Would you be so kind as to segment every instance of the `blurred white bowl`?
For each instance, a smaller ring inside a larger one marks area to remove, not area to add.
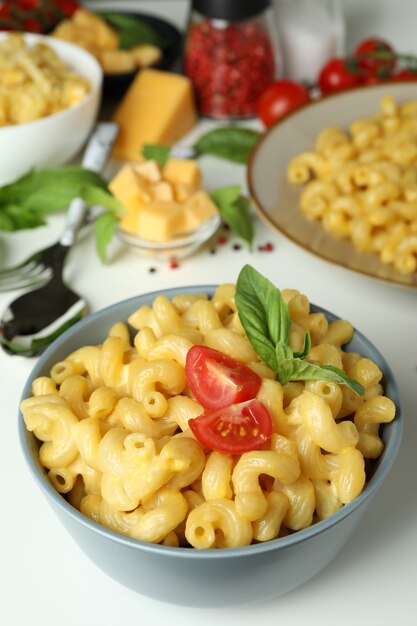
[[[26,41],[31,45],[39,41],[46,43],[54,50],[69,68],[90,82],[91,88],[86,97],[77,105],[46,117],[23,124],[0,127],[0,184],[3,185],[16,179],[34,168],[38,169],[47,167],[58,166],[68,162],[79,152],[90,133],[97,119],[101,97],[103,73],[100,65],[91,54],[72,44],[47,36],[32,34],[25,34]],[[9,33],[4,32],[0,34],[0,41],[6,38]]]

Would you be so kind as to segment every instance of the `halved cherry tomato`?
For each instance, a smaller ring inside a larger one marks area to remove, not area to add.
[[[396,64],[396,60],[394,56],[394,48],[384,39],[377,37],[371,37],[361,42],[356,48],[353,55],[357,58],[359,71],[364,77],[369,76],[375,76],[381,79],[387,79],[392,73]],[[392,55],[391,58],[378,58],[378,54],[385,55]]]
[[[187,352],[185,372],[188,384],[195,397],[205,408],[218,409],[240,402],[254,398],[259,390],[262,381],[259,375],[242,363],[223,353],[205,346],[195,345]]]
[[[249,401],[233,405],[214,411],[207,412],[197,417],[189,420],[189,426],[196,438],[205,446],[210,449],[227,454],[242,454],[249,451],[260,449],[271,438],[273,427],[272,419],[268,410],[264,404],[257,400],[249,400]]]
[[[304,104],[308,103],[311,99],[309,90],[304,85],[288,80],[278,80],[270,84],[262,94],[258,102],[258,115],[267,128],[293,110]]]
[[[359,83],[359,76],[354,72],[350,70],[347,61],[342,58],[333,58],[326,63],[321,70],[318,79],[318,85],[322,94],[324,95],[349,89],[358,85]]]

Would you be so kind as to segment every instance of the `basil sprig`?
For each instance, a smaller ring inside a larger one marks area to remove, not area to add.
[[[207,132],[200,136],[198,140],[190,147],[194,158],[205,155],[212,155],[239,164],[246,164],[251,150],[261,135],[261,133],[251,129],[243,128],[236,126],[224,126]],[[170,155],[170,148],[159,144],[146,144],[142,149],[142,155],[147,159],[155,159],[163,167]]]
[[[236,286],[235,301],[240,321],[250,342],[258,355],[277,375],[280,382],[284,385],[291,381],[311,380],[332,381],[342,385],[346,385],[358,395],[364,395],[364,387],[357,381],[347,376],[341,369],[331,366],[321,366],[302,360],[309,355],[311,340],[309,332],[305,334],[303,351],[301,353],[293,352],[289,344],[291,320],[287,306],[282,297],[280,290],[251,266],[246,264],[240,272]]]

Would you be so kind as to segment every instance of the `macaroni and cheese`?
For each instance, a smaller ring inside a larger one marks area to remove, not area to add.
[[[33,396],[22,401],[21,408],[26,426],[40,441],[39,458],[56,490],[65,496],[72,505],[94,521],[117,532],[142,541],[201,549],[237,547],[267,541],[295,532],[329,516],[361,494],[366,481],[366,466],[384,450],[379,426],[394,419],[395,405],[384,393],[381,383],[382,373],[373,361],[342,348],[353,336],[353,326],[345,320],[329,322],[322,313],[311,312],[308,298],[293,289],[281,292],[291,315],[290,345],[296,351],[302,343],[307,328],[312,335],[312,349],[308,359],[315,364],[337,366],[356,379],[366,388],[363,397],[352,392],[348,387],[328,381],[291,382],[283,386],[275,378],[274,372],[257,357],[240,323],[234,301],[235,285],[221,284],[210,299],[205,293],[176,295],[171,301],[162,295],[133,313],[127,321],[135,331],[132,341],[127,323],[115,323],[102,344],[81,347],[53,366],[49,376],[38,377],[33,384]],[[269,411],[273,425],[272,438],[260,449],[232,455],[205,448],[194,436],[187,423],[205,411],[191,394],[184,369],[188,351],[196,343],[221,351],[253,369],[263,379],[256,397]]]
[[[12,33],[0,42],[0,127],[26,123],[42,118],[77,104],[85,98],[91,88],[88,80],[72,72],[49,45],[42,43],[28,45],[25,41],[24,35],[20,33]]]
[[[393,266],[397,271],[406,274],[415,273],[417,265],[417,100],[398,105],[391,96],[387,95],[380,100],[380,111],[375,117],[357,120],[352,123],[348,132],[336,127],[324,129],[317,137],[314,150],[297,155],[290,161],[287,172],[289,181],[297,185],[304,185],[299,198],[301,211],[310,219],[321,220],[324,228],[335,238],[350,240],[359,252],[378,254],[381,263]]]

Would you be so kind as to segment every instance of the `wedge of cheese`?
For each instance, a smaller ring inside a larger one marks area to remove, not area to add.
[[[170,146],[190,130],[197,123],[197,116],[191,81],[187,77],[159,70],[145,69],[138,73],[122,100],[112,118],[120,125],[119,135],[114,147],[113,154],[117,159],[141,162],[143,158],[141,152],[144,144],[160,144]]]

